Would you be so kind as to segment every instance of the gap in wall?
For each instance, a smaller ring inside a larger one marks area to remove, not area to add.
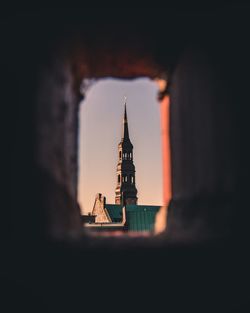
[[[108,78],[96,80],[84,80],[82,86],[85,98],[80,104],[79,117],[78,158],[78,201],[81,208],[82,220],[85,228],[93,234],[105,235],[128,234],[148,235],[153,233],[154,226],[152,222],[156,212],[163,204],[162,150],[160,116],[160,104],[157,98],[159,91],[159,86],[155,81],[145,77],[131,80],[127,80]],[[122,138],[124,111],[124,104],[126,100],[126,105],[129,133],[129,137],[133,146],[133,161],[135,168],[135,182],[138,200],[137,207],[127,204],[125,215],[126,222],[122,225],[124,215],[122,202],[119,207],[115,207],[115,192],[118,180],[117,167],[119,159],[118,145]],[[99,207],[99,214],[102,206],[109,220],[105,220],[101,223],[97,216],[93,217],[93,207]],[[86,85],[90,87],[85,90]],[[106,200],[105,205],[101,204]]]

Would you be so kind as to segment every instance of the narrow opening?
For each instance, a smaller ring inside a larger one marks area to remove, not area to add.
[[[149,235],[154,233],[156,217],[164,203],[163,184],[163,171],[161,127],[160,112],[161,108],[157,97],[159,93],[159,86],[155,81],[148,78],[140,78],[132,80],[122,80],[107,78],[95,82],[85,93],[85,98],[80,105],[79,120],[79,151],[78,200],[86,229],[90,234],[99,235]]]
[[[131,184],[135,183],[134,182],[133,176],[131,174],[130,179]]]

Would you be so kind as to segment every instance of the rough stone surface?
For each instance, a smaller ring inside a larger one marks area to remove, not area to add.
[[[70,15],[69,10],[40,11],[35,14],[15,14],[14,10],[1,16],[1,48],[2,108],[9,109],[1,115],[11,148],[10,166],[5,166],[10,173],[10,180],[3,180],[11,192],[9,205],[1,205],[1,213],[10,212],[10,217],[2,216],[3,229],[11,221],[11,227],[5,232],[7,239],[1,249],[1,306],[7,304],[10,312],[78,312],[91,303],[93,312],[103,312],[103,304],[112,296],[111,313],[122,307],[125,312],[133,311],[206,312],[250,312],[249,295],[246,287],[249,282],[249,178],[250,174],[249,131],[249,75],[250,69],[249,52],[249,9],[230,6],[199,13],[196,6],[193,11],[166,9],[156,5],[156,9],[131,8],[115,11],[84,8]],[[198,218],[197,228],[190,235],[190,240],[168,241],[165,234],[157,238],[113,238],[109,240],[82,237],[72,241],[72,230],[77,232],[80,227],[80,212],[74,196],[76,175],[75,143],[71,140],[74,133],[80,82],[83,78],[108,76],[129,78],[146,75],[152,78],[167,72],[171,103],[171,127],[173,199],[168,217],[178,224],[172,228],[171,236],[176,236],[177,225],[185,229]],[[184,48],[189,48],[193,51],[203,51],[201,59],[190,59]],[[204,226],[212,235],[213,240],[204,239]],[[191,64],[195,64],[194,79],[188,81],[193,71]],[[202,240],[194,245],[193,239],[202,236]],[[37,97],[40,91],[45,93],[43,99]],[[233,228],[229,227],[228,221],[233,221]],[[232,130],[236,138],[231,140]],[[100,291],[96,298],[97,285]],[[230,98],[228,103],[224,95]]]

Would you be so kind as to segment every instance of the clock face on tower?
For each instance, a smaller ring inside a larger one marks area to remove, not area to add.
[[[125,104],[123,122],[123,129],[121,141],[118,146],[118,153],[119,159],[118,157],[117,174],[117,183],[116,192],[115,203],[124,205],[127,204],[137,204],[137,190],[135,184],[135,167],[133,161],[133,146],[130,140],[129,135],[128,123],[126,107],[126,101]]]

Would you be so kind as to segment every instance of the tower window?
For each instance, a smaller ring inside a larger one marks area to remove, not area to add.
[[[120,173],[118,176],[118,183],[120,183]]]
[[[130,181],[132,185],[134,182],[134,178],[132,174],[130,177]]]
[[[125,176],[125,182],[127,182],[127,176]]]
[[[119,159],[121,159],[121,150],[119,153]]]

